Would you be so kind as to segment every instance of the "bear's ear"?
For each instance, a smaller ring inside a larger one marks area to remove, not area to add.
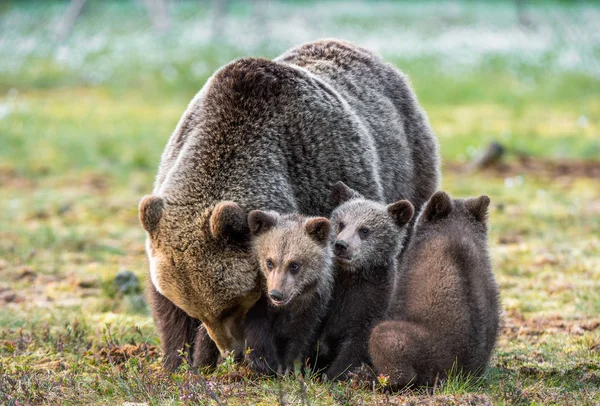
[[[316,218],[311,218],[306,221],[305,226],[306,233],[316,242],[322,246],[326,246],[329,242],[329,238],[331,227],[331,223],[327,218],[321,217],[314,217]]]
[[[248,223],[251,234],[255,236],[262,234],[268,231],[276,225],[277,221],[277,216],[273,213],[271,213],[259,210],[254,210],[249,213],[248,218]]]
[[[452,210],[453,206],[452,201],[449,195],[442,191],[437,191],[431,198],[427,204],[424,210],[423,214],[423,218],[427,221],[431,221],[443,218],[449,215]]]
[[[237,204],[231,201],[222,201],[217,204],[213,210],[209,222],[211,235],[216,239],[224,239],[233,242],[243,242],[249,239],[249,230],[246,215],[242,208]]]
[[[414,214],[414,208],[412,204],[407,200],[401,200],[387,206],[387,211],[390,216],[398,227],[402,227],[411,221]]]
[[[364,197],[361,194],[347,186],[344,182],[338,180],[332,187],[330,198],[332,204],[336,207],[350,200]]]
[[[478,198],[471,198],[465,200],[465,206],[470,213],[479,221],[485,223],[487,222],[488,208],[490,203],[490,199],[487,195],[483,195]]]
[[[162,214],[164,206],[163,198],[156,196],[149,195],[142,198],[139,204],[139,218],[142,226],[148,233],[152,234],[157,230]]]

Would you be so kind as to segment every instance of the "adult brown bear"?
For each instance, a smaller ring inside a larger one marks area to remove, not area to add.
[[[329,197],[332,183],[342,181],[369,199],[390,203],[403,199],[411,201],[417,211],[439,187],[439,162],[437,142],[406,78],[396,69],[365,49],[337,40],[322,40],[297,47],[272,61],[254,58],[236,60],[216,72],[192,101],[180,120],[165,149],[152,195],[142,198],[139,209],[141,222],[147,233],[147,252],[150,264],[150,302],[161,338],[166,368],[175,368],[180,361],[178,351],[188,345],[197,364],[209,363],[216,351],[202,352],[211,345],[207,332],[222,352],[243,350],[243,322],[246,313],[261,295],[262,282],[257,262],[251,252],[246,214],[253,209],[326,216],[333,210]]]

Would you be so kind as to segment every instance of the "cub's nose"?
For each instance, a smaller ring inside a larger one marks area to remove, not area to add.
[[[273,301],[280,302],[284,299],[284,293],[278,290],[272,290],[269,292],[269,296]]]
[[[337,240],[334,245],[334,250],[336,254],[341,254],[346,253],[346,252],[348,248],[348,244],[343,240]]]

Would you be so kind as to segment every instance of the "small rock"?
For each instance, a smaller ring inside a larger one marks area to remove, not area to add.
[[[479,153],[471,163],[471,169],[484,169],[491,166],[498,165],[501,161],[504,156],[506,150],[504,146],[497,142],[491,142],[486,148]]]
[[[132,272],[128,270],[124,270],[119,272],[115,277],[114,282],[119,292],[126,294],[131,293],[137,293],[141,290],[140,285],[139,278]]]
[[[37,273],[30,268],[26,267],[23,267],[19,272],[16,278],[17,280],[28,279],[26,280],[31,281],[33,280],[37,277]]]
[[[147,305],[143,294],[132,294],[126,296],[126,300],[127,306],[128,311],[135,313],[144,313],[147,309]]]
[[[67,203],[63,203],[58,207],[57,212],[58,215],[61,216],[65,214],[71,210],[73,206],[72,202],[65,202]]]
[[[78,282],[78,286],[85,289],[89,289],[98,287],[98,281],[94,279],[87,279],[85,280],[81,280]]]

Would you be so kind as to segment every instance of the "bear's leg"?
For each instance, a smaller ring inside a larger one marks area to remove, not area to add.
[[[338,351],[338,354],[333,362],[325,372],[328,380],[346,380],[351,372],[356,368],[361,367],[362,363],[368,361],[367,348],[367,338],[360,333],[349,338],[342,342]]]
[[[163,367],[168,370],[173,371],[181,364],[182,359],[179,353],[182,350],[194,351],[194,343],[198,329],[201,324],[199,320],[192,318],[156,290],[152,283],[149,283],[147,289],[151,309],[154,317],[161,342],[161,346],[163,353]]]
[[[419,376],[416,368],[426,368],[430,361],[428,357],[428,334],[422,327],[416,324],[403,321],[386,321],[377,325],[371,334],[369,341],[369,354],[374,367],[377,374],[387,375],[392,390],[400,390],[414,384],[418,385],[424,377]]]
[[[273,333],[270,320],[267,314],[264,303],[258,302],[248,313],[245,320],[245,327],[244,331],[246,339],[245,348],[245,360],[251,370],[256,373],[262,375],[272,375],[277,372],[278,366]]]
[[[198,368],[213,367],[217,364],[220,354],[219,349],[208,334],[204,325],[200,325],[197,332],[193,352],[193,366]]]

